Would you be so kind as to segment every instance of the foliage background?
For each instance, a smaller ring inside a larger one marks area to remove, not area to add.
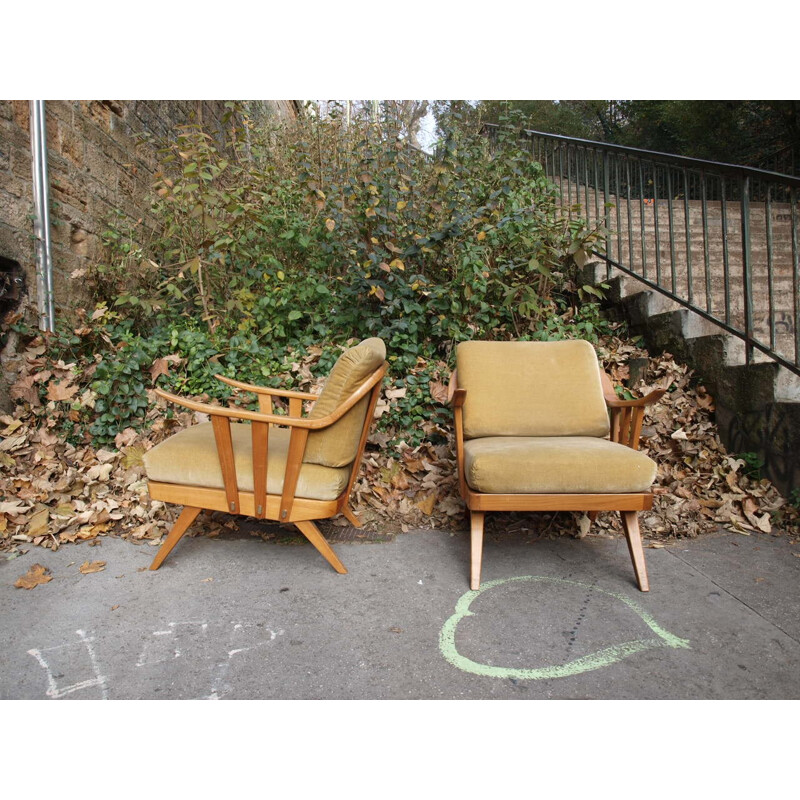
[[[520,114],[526,127],[544,132],[589,139],[657,151],[798,174],[800,170],[800,100],[521,100],[517,101],[482,101],[467,110],[487,122],[499,122],[501,116],[516,112]],[[446,116],[449,109],[445,101],[438,106]]]
[[[301,368],[311,351],[316,375],[326,375],[344,345],[371,335],[386,341],[393,395],[379,426],[414,444],[441,433],[450,420],[440,401],[455,342],[472,338],[548,339],[575,336],[592,340],[607,329],[589,288],[578,283],[576,264],[589,246],[598,246],[604,231],[587,229],[577,213],[565,214],[539,164],[517,148],[511,128],[492,150],[472,118],[455,108],[439,121],[443,134],[433,156],[414,147],[405,108],[376,120],[369,113],[347,119],[334,105],[325,120],[309,117],[292,124],[239,118],[233,103],[226,141],[217,141],[199,125],[188,125],[160,145],[161,165],[149,203],[162,231],[149,241],[120,219],[112,220],[105,235],[108,257],[85,275],[96,303],[76,328],[64,329],[52,341],[52,357],[76,362],[77,385],[90,391],[86,402],[72,401],[69,435],[109,444],[121,430],[145,422],[148,388],[156,384],[184,394],[228,400],[230,389],[213,378],[216,372],[257,384],[311,385],[317,377]]]

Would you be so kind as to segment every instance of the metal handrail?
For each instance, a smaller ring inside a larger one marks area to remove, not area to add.
[[[798,218],[800,178],[751,167],[705,160],[523,129],[518,139],[556,185],[569,212],[584,217],[589,225],[601,225],[607,230],[603,247],[594,253],[606,262],[608,277],[612,267],[634,277],[661,294],[745,342],[745,363],[751,363],[756,349],[800,376],[800,272]],[[495,139],[499,126],[486,124],[483,130]]]

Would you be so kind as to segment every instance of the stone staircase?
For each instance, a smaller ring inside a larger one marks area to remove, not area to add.
[[[656,352],[667,351],[693,367],[698,378],[715,398],[717,423],[724,443],[732,453],[756,452],[765,464],[762,471],[787,497],[800,487],[800,377],[757,349],[746,365],[744,341],[620,269],[608,269],[605,261],[595,261],[584,266],[584,282],[591,285],[608,284],[605,303],[610,311],[628,322],[632,333],[642,335],[648,348]],[[744,329],[745,311],[740,206],[734,202],[726,215],[727,249],[723,246],[723,205],[673,199],[673,234],[670,242],[667,200],[659,200],[655,207],[621,197],[610,210],[612,235],[609,241],[610,258],[735,328]],[[786,204],[770,203],[768,227],[766,204],[752,203],[750,210],[752,297],[752,324],[754,338],[788,361],[794,361],[797,344],[795,333],[796,312],[792,278],[792,211]],[[603,222],[605,213],[590,189],[562,186],[562,199],[581,203],[580,215]]]

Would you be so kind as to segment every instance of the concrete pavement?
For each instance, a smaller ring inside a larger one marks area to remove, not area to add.
[[[589,698],[792,699],[800,698],[800,557],[800,548],[785,537],[723,533],[646,550],[651,593],[638,592],[624,539],[592,538],[536,541],[518,533],[487,535],[481,591],[468,591],[468,534],[424,531],[400,535],[392,542],[334,544],[350,574],[337,576],[311,546],[269,542],[239,534],[184,539],[156,573],[147,570],[156,548],[113,538],[102,539],[102,546],[67,545],[55,553],[37,548],[0,565],[0,654],[0,699],[326,699],[488,699]],[[12,584],[36,562],[50,568],[55,579],[30,591]],[[78,567],[85,561],[106,560],[103,572],[81,575]]]

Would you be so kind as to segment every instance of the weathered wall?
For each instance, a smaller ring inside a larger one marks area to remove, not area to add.
[[[154,146],[137,144],[136,135],[145,131],[162,138],[177,126],[193,119],[200,120],[212,130],[222,130],[225,101],[58,101],[46,102],[46,117],[52,229],[52,252],[56,314],[65,314],[85,300],[81,282],[70,277],[72,273],[100,256],[100,236],[115,209],[146,226],[154,224],[147,216],[144,200],[156,166]],[[24,270],[29,298],[36,307],[35,257],[32,220],[33,204],[28,101],[0,101],[0,257],[17,261]],[[297,113],[293,101],[256,101],[262,111],[290,118]]]

